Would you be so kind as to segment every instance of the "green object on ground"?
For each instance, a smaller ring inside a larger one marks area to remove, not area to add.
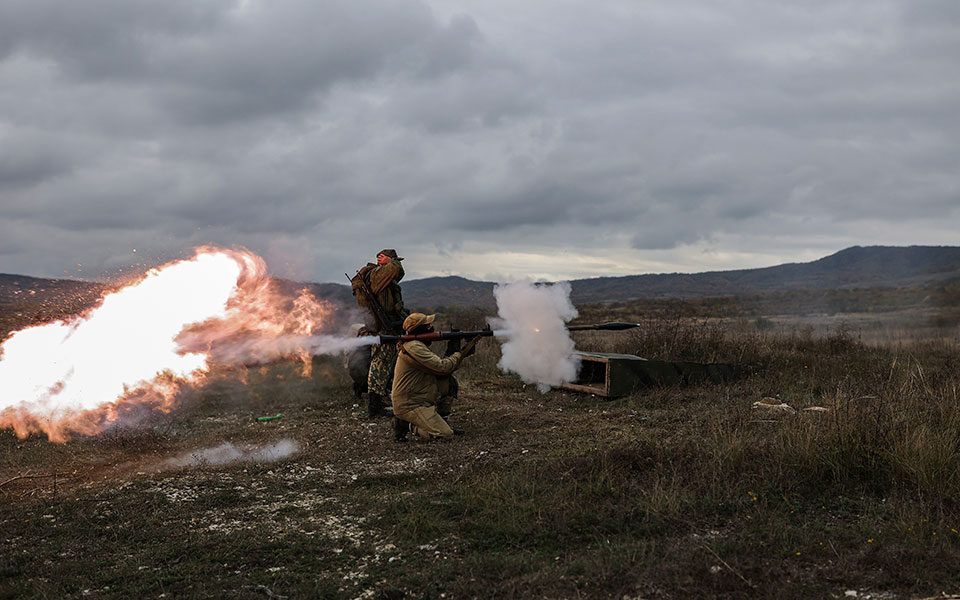
[[[279,413],[273,416],[262,416],[257,418],[257,421],[263,422],[268,421],[276,420],[282,418],[282,413]]]

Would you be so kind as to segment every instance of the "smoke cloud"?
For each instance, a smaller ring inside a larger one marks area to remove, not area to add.
[[[307,289],[291,291],[267,275],[264,260],[246,250],[201,247],[192,258],[157,267],[133,283],[103,296],[98,305],[71,319],[30,327],[12,334],[0,348],[0,428],[12,427],[20,438],[42,430],[53,441],[64,442],[74,433],[93,435],[112,425],[133,425],[150,411],[167,412],[177,407],[183,390],[203,383],[212,363],[264,363],[287,357],[300,357],[307,375],[314,355],[338,353],[370,342],[366,339],[332,335],[337,326],[334,304],[313,296]]]
[[[238,462],[262,463],[279,461],[292,455],[299,450],[299,445],[295,440],[283,439],[275,443],[266,446],[246,445],[239,447],[229,442],[214,447],[188,452],[166,460],[161,464],[160,469],[167,469],[189,467],[218,466]]]
[[[175,340],[181,352],[202,354],[214,363],[262,363],[288,356],[299,356],[308,368],[311,355],[333,353],[349,347],[349,339],[334,337],[325,331],[332,322],[335,309],[331,303],[316,298],[306,289],[300,290],[294,295],[283,289],[277,282],[261,271],[240,281],[229,301],[225,312],[202,322],[192,324],[179,333]]]
[[[257,334],[249,333],[244,336],[236,336],[229,340],[210,338],[205,339],[210,343],[210,356],[216,362],[224,364],[260,364],[291,356],[298,356],[304,359],[304,365],[310,365],[309,358],[315,355],[333,355],[359,347],[378,343],[379,337],[349,337],[323,334],[317,335],[283,335],[275,337],[269,334]],[[195,347],[197,339],[190,339],[190,335],[181,335],[180,340],[183,348]]]
[[[207,360],[204,354],[180,351],[173,339],[185,324],[222,314],[238,281],[261,269],[261,264],[251,255],[240,252],[199,249],[195,257],[150,270],[142,279],[103,297],[98,305],[72,319],[32,327],[13,333],[0,347],[0,428],[12,427],[21,439],[33,431],[44,431],[54,441],[65,441],[71,432],[95,434],[125,414],[124,405],[132,403],[164,411],[171,409],[183,381],[206,369]]]
[[[494,295],[498,305],[498,317],[488,319],[493,328],[506,330],[508,340],[501,346],[502,357],[498,365],[503,371],[515,373],[525,382],[536,384],[540,392],[547,392],[551,387],[575,380],[580,369],[580,358],[574,354],[574,344],[565,325],[579,313],[570,300],[571,285],[566,282],[546,285],[527,282],[518,282],[494,287]]]

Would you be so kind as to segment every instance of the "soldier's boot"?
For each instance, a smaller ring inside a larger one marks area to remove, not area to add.
[[[395,442],[407,442],[406,437],[411,429],[411,424],[408,422],[394,416],[393,420],[394,438]]]
[[[375,392],[368,392],[367,397],[367,402],[368,418],[372,419],[384,417],[392,417],[394,413],[385,408],[382,396]]]
[[[454,436],[461,436],[465,434],[465,430],[458,429],[451,427],[453,432]],[[440,415],[444,422],[449,425],[449,414],[447,415]]]

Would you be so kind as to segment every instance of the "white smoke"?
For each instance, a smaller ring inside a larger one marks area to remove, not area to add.
[[[570,300],[571,285],[566,282],[555,284],[535,284],[528,282],[511,283],[494,287],[494,295],[498,305],[498,317],[488,319],[493,328],[507,330],[508,340],[501,346],[502,357],[498,365],[503,371],[516,373],[524,382],[536,384],[541,392],[547,392],[551,387],[575,380],[580,369],[580,358],[574,352],[574,345],[565,324],[579,314]]]
[[[291,355],[333,355],[359,347],[378,343],[379,338],[375,336],[357,337],[349,337],[323,334],[317,335],[284,335],[274,336],[251,334],[244,337],[235,336],[227,340],[217,340],[211,345],[208,339],[203,341],[208,344],[211,359],[222,364],[250,364],[265,363]],[[196,347],[197,342],[182,334],[179,339],[183,348]]]
[[[273,444],[264,446],[248,445],[239,447],[229,442],[224,443],[215,447],[191,451],[166,460],[161,464],[161,469],[210,466],[218,466],[238,462],[250,462],[257,463],[274,462],[288,457],[298,451],[299,445],[295,440],[283,439]]]

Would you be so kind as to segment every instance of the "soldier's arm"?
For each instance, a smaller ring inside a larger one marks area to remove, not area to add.
[[[442,358],[434,353],[425,345],[421,342],[414,341],[404,344],[404,349],[407,353],[417,364],[422,369],[435,375],[448,375],[454,372],[459,366],[463,357],[460,352],[454,352],[450,357]]]
[[[383,265],[377,266],[370,271],[369,279],[370,285],[374,293],[379,293],[395,280],[399,281],[404,276],[404,270],[399,260],[393,259]]]

